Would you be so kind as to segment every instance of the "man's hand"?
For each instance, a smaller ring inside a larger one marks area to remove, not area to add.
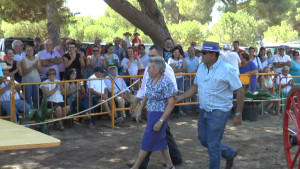
[[[175,103],[177,103],[181,101],[182,100],[181,95],[179,96],[175,95],[174,98],[175,96]]]
[[[234,116],[234,124],[235,126],[242,125],[242,116]]]
[[[135,101],[134,100],[131,106],[130,113],[131,115],[133,113],[136,106],[137,106],[137,102]]]
[[[161,128],[163,123],[159,121],[157,122],[156,123],[153,128],[153,129],[155,132],[159,132]]]

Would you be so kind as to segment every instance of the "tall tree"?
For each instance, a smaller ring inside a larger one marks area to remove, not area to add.
[[[128,20],[128,21],[141,30],[152,39],[152,41],[156,44],[164,45],[164,41],[167,37],[171,37],[168,29],[164,20],[164,17],[158,8],[157,3],[153,0],[138,0],[140,7],[141,10],[139,10],[126,0],[104,0],[111,8]]]
[[[281,24],[282,25],[278,25],[270,27],[268,29],[264,34],[264,39],[269,42],[276,42],[274,43],[283,42],[294,41],[298,39],[298,33],[295,29],[294,31],[292,25],[287,23],[286,21],[282,21]]]
[[[48,32],[48,36],[53,39],[54,44],[59,44],[60,35],[59,26],[69,21],[72,15],[67,7],[63,7],[64,0],[11,0],[0,0],[0,18],[7,22],[14,23],[21,21],[26,21],[37,22],[43,20],[48,20],[47,26]]]

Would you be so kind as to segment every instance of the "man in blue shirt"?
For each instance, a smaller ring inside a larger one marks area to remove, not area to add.
[[[197,71],[194,83],[187,92],[175,98],[176,102],[178,102],[194,95],[198,92],[199,96],[200,108],[198,123],[198,138],[202,145],[208,148],[209,158],[209,169],[220,169],[221,159],[221,154],[226,160],[226,169],[231,169],[233,166],[233,160],[236,154],[237,150],[222,143],[222,139],[227,121],[228,118],[231,112],[233,97],[233,91],[237,91],[237,102],[236,113],[234,119],[234,125],[241,125],[242,119],[241,113],[243,108],[244,98],[244,91],[239,77],[234,68],[229,64],[219,59],[219,43],[204,41],[203,44],[202,57],[203,64],[200,65]]]
[[[241,67],[239,68],[240,74],[251,74],[252,76],[251,75],[250,87],[250,91],[254,92],[254,91],[256,87],[257,80],[256,79],[256,74],[258,73],[258,69],[254,62],[250,61],[250,59],[249,54],[245,53],[241,53]],[[250,86],[245,86],[248,87]]]

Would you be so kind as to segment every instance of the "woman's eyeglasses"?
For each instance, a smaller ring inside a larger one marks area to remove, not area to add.
[[[72,74],[77,74],[77,72],[75,71],[73,71]]]
[[[49,73],[48,76],[53,76],[51,75],[56,76],[56,74],[54,73]]]

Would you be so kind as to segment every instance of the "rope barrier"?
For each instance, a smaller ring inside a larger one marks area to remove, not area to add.
[[[74,114],[60,118],[45,122],[36,123],[30,124],[28,124],[22,125],[27,127],[32,126],[44,124],[51,123],[62,120],[67,119],[70,117],[71,117],[81,114],[90,110],[105,103],[106,102],[107,102],[118,96],[124,92],[127,91],[125,90],[130,88],[137,83],[140,79],[137,80],[129,86],[117,94],[113,96],[106,100],[105,100],[90,108]]]

